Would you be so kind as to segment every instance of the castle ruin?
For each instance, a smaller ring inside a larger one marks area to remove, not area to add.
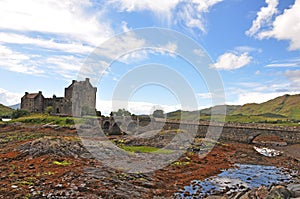
[[[31,93],[25,92],[25,95],[21,99],[21,109],[24,110],[35,113],[44,113],[47,107],[51,107],[51,114],[58,115],[62,115],[75,116],[79,117],[83,115],[91,112],[95,112],[96,108],[96,96],[97,88],[92,86],[88,78],[86,78],[85,81],[79,81],[73,80],[71,85],[69,87],[65,88],[65,92],[64,97],[56,97],[54,94],[52,98],[45,98],[40,90],[38,93]]]

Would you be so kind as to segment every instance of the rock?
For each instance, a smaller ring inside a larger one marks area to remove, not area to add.
[[[254,144],[262,145],[267,146],[287,146],[287,142],[279,137],[280,136],[272,135],[260,135],[255,138],[254,139],[252,142]]]
[[[287,188],[291,193],[292,197],[296,198],[294,197],[300,197],[300,184],[289,184],[287,187]]]
[[[287,199],[291,198],[291,192],[285,187],[280,185],[278,186],[274,186],[266,197],[265,199],[271,199],[278,198]]]
[[[206,197],[206,199],[226,199],[229,197],[225,196],[215,196],[211,195],[211,196]]]
[[[88,153],[88,152],[84,147],[81,142],[67,140],[63,138],[44,137],[44,138],[37,139],[30,142],[25,143],[19,146],[18,149],[26,155],[29,155],[33,157],[38,157],[47,154],[54,154],[60,156],[71,156],[77,158],[77,157]]]
[[[49,123],[44,125],[41,127],[46,128],[54,128],[52,129],[57,128],[60,126],[56,125],[51,124],[53,123]]]
[[[15,188],[14,189],[19,187],[15,185],[12,185],[11,188]]]
[[[236,194],[233,198],[234,199],[240,199],[244,196],[245,196],[248,191],[248,188],[246,191],[240,192]]]

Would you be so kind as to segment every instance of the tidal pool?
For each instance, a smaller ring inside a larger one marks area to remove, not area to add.
[[[293,176],[296,172],[284,168],[280,168],[273,166],[254,165],[242,164],[236,164],[235,167],[227,170],[223,170],[219,175],[208,178],[202,181],[196,180],[192,181],[190,185],[185,187],[176,194],[176,198],[202,198],[202,197],[215,194],[230,195],[234,193],[239,192],[258,187],[263,185],[268,186],[272,184],[279,184],[291,182],[293,181]]]

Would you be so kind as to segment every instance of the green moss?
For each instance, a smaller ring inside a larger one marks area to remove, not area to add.
[[[56,172],[47,171],[49,172],[44,172],[44,175],[54,175],[55,173]]]
[[[55,165],[64,166],[68,166],[72,164],[71,162],[65,160],[61,162],[59,161],[53,161],[52,163]]]
[[[27,181],[21,181],[17,184],[27,186],[32,186],[35,184],[33,182]]]
[[[143,153],[149,153],[166,154],[170,154],[174,152],[172,150],[162,149],[157,148],[148,146],[132,146],[120,145],[119,147],[126,151],[136,153],[136,152]]]
[[[10,132],[6,133],[6,136],[1,139],[1,143],[17,142],[21,141],[34,139],[39,138],[44,136],[40,134],[36,134],[31,132]]]
[[[177,166],[185,166],[190,164],[190,162],[188,161],[177,161],[173,163],[170,165]]]

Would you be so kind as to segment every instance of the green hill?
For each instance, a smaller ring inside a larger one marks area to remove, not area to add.
[[[232,112],[232,115],[259,115],[268,116],[281,117],[279,116],[286,117],[292,119],[300,119],[300,94],[296,94],[298,95],[287,95],[281,96],[263,103],[259,104],[251,103],[253,104],[246,104]]]
[[[13,111],[13,109],[5,106],[1,104],[0,105],[0,117],[5,117],[10,116]]]
[[[219,115],[225,114],[224,113],[224,107],[226,110],[226,115],[230,115],[236,110],[240,108],[242,106],[236,105],[218,105],[213,107],[214,114]],[[212,107],[204,109],[203,109],[200,111],[201,115],[211,115]]]
[[[238,122],[247,123],[251,122],[258,123],[275,123],[288,122],[291,120],[300,121],[300,94],[297,95],[284,95],[260,104],[253,103],[251,104],[246,104],[242,106],[229,105],[220,105],[214,107],[214,117],[211,116],[211,112],[212,108],[208,108],[197,111],[183,111],[179,110],[172,112],[166,114],[167,118],[171,119],[196,120],[196,119],[222,121],[224,117],[222,112],[225,106],[226,110],[226,121],[231,122]]]
[[[203,109],[199,111],[184,111],[178,110],[173,112],[167,113],[167,118],[172,119],[182,119],[187,120],[206,119],[204,120],[210,119],[211,111],[212,111],[212,107],[204,109]],[[240,108],[242,106],[234,105],[218,105],[213,107],[214,115],[224,115],[224,108],[226,108],[226,115],[230,115],[231,114],[236,110]]]
[[[166,114],[166,117],[169,119],[173,119],[177,120],[181,119],[188,120],[194,120],[198,118],[199,118],[200,113],[198,112],[200,111],[188,111],[176,110],[178,111],[171,112]]]

